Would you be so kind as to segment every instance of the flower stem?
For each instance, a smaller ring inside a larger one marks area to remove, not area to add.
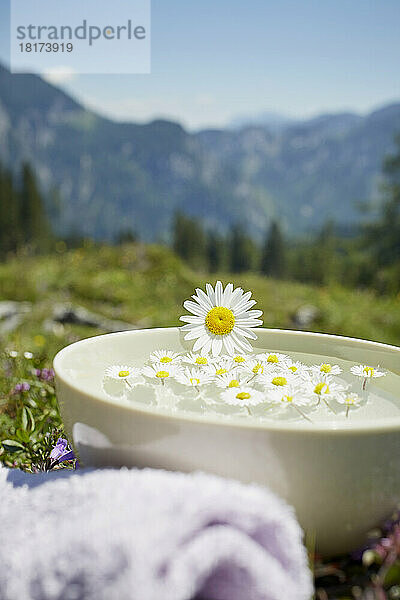
[[[294,404],[292,404],[292,405],[302,417],[311,423],[313,423],[313,422],[299,407]]]
[[[322,397],[322,399],[326,405],[329,410],[335,415],[336,415],[336,413],[329,404],[327,400],[326,399]]]
[[[248,405],[246,405],[245,408],[246,408],[249,415],[252,416],[251,410],[250,409]]]
[[[346,418],[348,418],[350,406],[347,406],[346,411]]]

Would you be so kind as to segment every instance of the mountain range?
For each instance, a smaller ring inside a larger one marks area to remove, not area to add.
[[[360,220],[358,201],[370,201],[378,196],[382,161],[393,150],[395,134],[400,132],[400,103],[385,106],[365,116],[349,113],[326,115],[303,121],[280,121],[279,125],[266,123],[241,123],[229,128],[188,132],[178,123],[165,120],[157,120],[144,124],[114,122],[88,110],[62,91],[35,75],[13,75],[0,65],[0,161],[16,171],[24,160],[33,164],[44,190],[58,190],[59,200],[57,211],[49,194],[49,211],[58,232],[64,234],[74,233],[109,240],[125,230],[134,230],[145,240],[165,239],[170,231],[172,217],[177,209],[203,220],[207,226],[224,231],[238,221],[256,237],[262,236],[271,219],[279,219],[286,231],[293,236],[314,230],[331,218],[341,227],[350,227]]]

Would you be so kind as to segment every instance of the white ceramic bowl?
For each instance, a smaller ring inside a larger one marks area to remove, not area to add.
[[[366,532],[388,516],[400,500],[400,348],[356,339],[305,332],[259,329],[257,347],[288,353],[301,359],[317,362],[334,361],[345,368],[357,362],[382,366],[395,374],[377,380],[382,398],[355,412],[348,418],[325,415],[310,423],[299,418],[283,421],[261,421],[256,418],[174,411],[140,402],[108,397],[102,387],[102,374],[109,364],[141,364],[153,349],[166,348],[180,352],[190,349],[178,327],[124,332],[95,337],[75,343],[59,352],[54,361],[58,399],[66,430],[83,464],[99,466],[145,466],[185,471],[202,470],[248,482],[263,483],[293,505],[303,529],[316,536],[316,549],[326,556],[351,550],[363,542]]]

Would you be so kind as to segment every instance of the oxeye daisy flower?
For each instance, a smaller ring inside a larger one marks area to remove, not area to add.
[[[359,407],[362,400],[360,396],[355,393],[349,393],[347,394],[339,394],[336,398],[336,399],[338,403],[346,405],[346,417],[348,417],[349,411],[351,407],[355,407],[353,408]]]
[[[177,372],[175,377],[178,382],[185,386],[194,387],[199,391],[199,387],[211,383],[213,380],[213,376],[209,373],[203,370],[204,369],[186,367],[185,369]]]
[[[217,387],[222,388],[237,388],[242,387],[245,385],[247,378],[242,371],[238,369],[234,369],[229,372],[221,375],[217,375],[214,380]]]
[[[206,292],[198,288],[192,297],[194,301],[188,300],[184,302],[184,308],[193,315],[183,315],[179,320],[188,323],[181,328],[186,332],[184,340],[196,340],[193,347],[194,352],[201,350],[205,353],[211,352],[213,356],[219,356],[224,349],[231,357],[236,351],[242,353],[251,352],[252,348],[247,339],[258,339],[253,329],[263,323],[259,318],[263,312],[258,310],[250,310],[257,302],[250,300],[251,292],[244,293],[241,287],[234,289],[231,282],[223,289],[221,281],[217,281],[214,289],[210,284],[206,284]]]
[[[141,374],[151,379],[158,380],[163,386],[165,383],[165,381],[176,376],[179,370],[175,365],[162,363],[153,363],[150,365],[148,365],[142,368]]]
[[[272,365],[280,365],[284,364],[290,360],[289,356],[284,354],[272,352],[271,353],[265,352],[256,355],[256,359],[269,364]]]
[[[274,403],[282,405],[286,407],[292,407],[305,419],[312,422],[310,418],[298,407],[303,406],[311,405],[311,399],[309,394],[303,389],[292,384],[290,384],[283,387],[281,386],[275,386],[275,388],[268,393],[268,399]]]
[[[210,366],[214,362],[215,358],[206,353],[197,353],[191,352],[182,357],[182,362],[190,364],[201,368]]]
[[[334,365],[327,363],[322,363],[320,364],[311,366],[310,368],[312,372],[317,373],[323,375],[336,375],[340,374],[343,370],[338,366],[340,365]]]
[[[177,364],[180,362],[181,358],[179,354],[170,350],[156,350],[150,354],[149,359],[151,363],[173,364]]]
[[[354,366],[350,368],[351,373],[359,377],[363,377],[362,389],[365,391],[368,379],[374,378],[378,378],[386,375],[386,372],[378,367],[378,368],[366,365],[361,364]]]
[[[227,388],[221,395],[222,400],[228,404],[232,405],[237,406],[245,407],[251,415],[249,406],[255,406],[265,401],[264,395],[260,392],[250,387],[245,386],[241,387],[235,387]]]

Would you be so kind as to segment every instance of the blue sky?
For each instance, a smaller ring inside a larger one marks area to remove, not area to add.
[[[365,112],[377,106],[400,99],[400,0],[246,0],[152,0],[152,73],[148,75],[84,75],[58,82],[62,87],[90,107],[119,120],[143,121],[160,116],[177,119],[189,127],[222,126],[238,115],[274,111],[297,117],[306,117],[320,113],[347,110]],[[1,0],[0,17],[0,59],[6,61],[8,19],[7,0]],[[100,8],[102,3],[110,0],[98,0]]]

